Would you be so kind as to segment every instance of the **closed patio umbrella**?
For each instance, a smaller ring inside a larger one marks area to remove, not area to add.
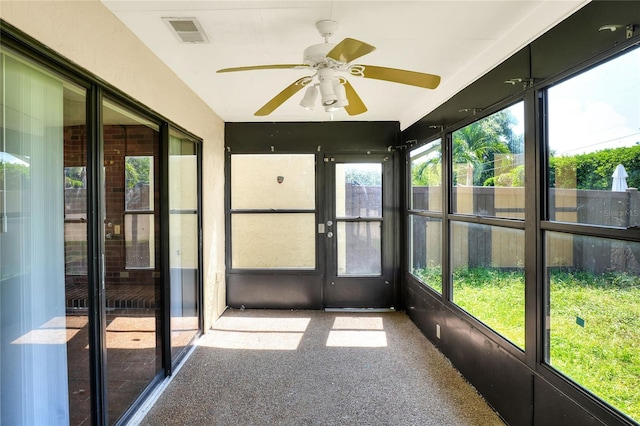
[[[626,179],[628,175],[623,165],[619,163],[616,168],[612,175],[613,179],[611,191],[625,192],[628,187],[627,184]]]

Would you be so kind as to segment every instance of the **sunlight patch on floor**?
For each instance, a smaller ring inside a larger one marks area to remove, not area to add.
[[[331,347],[387,347],[387,342],[386,333],[382,331],[346,330],[332,330],[329,334],[327,341],[326,346]]]
[[[382,330],[384,329],[382,317],[356,316],[340,316],[335,318],[333,327],[331,328],[334,330]]]
[[[62,316],[53,318],[41,326],[26,333],[10,343],[18,345],[33,344],[65,344],[71,340],[88,322],[88,318],[84,316],[70,317],[65,317]]]
[[[278,332],[254,332],[232,331],[225,331],[217,330],[209,341],[201,346],[205,346],[226,349],[253,350],[277,350],[292,351],[297,350],[304,333]]]
[[[334,323],[327,340],[326,346],[331,347],[387,347],[387,339],[382,317],[360,316],[339,316],[335,318]]]
[[[256,317],[223,317],[214,324],[211,338],[200,346],[206,346],[225,349],[252,350],[281,350],[292,351],[297,350],[310,322],[310,318],[278,318]]]

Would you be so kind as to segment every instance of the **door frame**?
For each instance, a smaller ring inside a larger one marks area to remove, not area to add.
[[[318,236],[317,225],[325,223],[323,186],[324,182],[323,159],[326,153],[388,156],[393,163],[392,175],[393,189],[387,192],[389,210],[385,212],[385,217],[393,219],[392,251],[394,283],[397,282],[399,258],[400,203],[403,196],[399,191],[400,170],[402,166],[399,155],[398,140],[400,133],[399,121],[325,121],[321,122],[275,122],[225,123],[225,226],[227,243],[225,247],[225,265],[226,305],[231,308],[296,309],[324,309],[324,282],[325,278],[324,253],[324,240]],[[231,156],[238,154],[271,154],[314,154],[316,159],[316,210],[315,235],[317,263],[315,270],[254,268],[234,268],[231,261],[232,232],[231,216],[242,212],[231,210]],[[394,284],[397,303],[401,301],[399,287]]]
[[[319,226],[323,226],[325,232],[318,232],[323,260],[319,264],[324,263],[323,279],[323,307],[330,309],[395,309],[398,303],[395,275],[395,228],[393,211],[394,201],[394,162],[392,156],[385,154],[325,154],[318,164],[319,171],[318,175],[323,188],[319,195],[324,199],[318,214],[325,220],[319,222]],[[345,164],[348,163],[378,163],[382,165],[381,175],[382,181],[381,218],[337,218],[335,214],[336,208],[336,164]],[[338,267],[337,226],[339,222],[381,222],[381,268],[380,275],[338,275]]]

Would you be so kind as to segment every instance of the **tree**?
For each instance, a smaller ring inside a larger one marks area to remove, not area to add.
[[[612,175],[617,165],[622,163],[628,174],[627,183],[629,187],[640,188],[640,143],[630,147],[624,147],[602,150],[590,153],[558,157],[551,155],[549,159],[549,185],[553,188],[570,188],[590,190],[611,190]]]
[[[125,166],[125,179],[127,188],[133,188],[140,184],[149,184],[150,172],[150,164],[151,157],[147,156],[130,156],[126,157]]]
[[[442,174],[441,167],[442,157],[441,142],[439,140],[430,143],[421,148],[422,152],[411,159],[411,174],[412,186],[436,186],[441,185],[442,179]]]
[[[498,113],[473,123],[453,133],[453,162],[459,164],[466,164],[466,186],[480,185],[487,179],[493,176],[492,166],[495,153],[509,153],[510,151],[507,141],[510,134],[505,135],[505,125],[509,120],[503,116],[509,112],[503,110],[504,114]],[[487,165],[491,166],[489,170],[485,170]]]
[[[30,169],[28,165],[18,164],[8,162],[0,161],[0,190],[14,190],[18,189],[23,190],[30,188],[30,179],[31,181]]]

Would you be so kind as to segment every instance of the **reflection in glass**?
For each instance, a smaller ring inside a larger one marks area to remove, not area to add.
[[[199,310],[198,285],[199,281],[198,236],[197,161],[196,144],[173,130],[170,136],[169,155],[169,243],[170,247],[171,331],[172,360],[177,356],[190,343],[199,329],[198,318]]]
[[[424,210],[441,211],[442,197],[441,187],[442,181],[442,158],[441,139],[434,141],[415,149],[410,152],[410,166],[411,178],[410,209],[419,210]]]
[[[548,89],[549,156],[548,160],[549,202],[549,219],[554,221],[625,227],[640,225],[640,212],[637,207],[640,199],[637,189],[640,185],[640,65],[640,49],[636,49]]]
[[[149,156],[125,156],[125,186],[126,190],[125,201],[125,211],[152,211],[154,207],[152,194],[154,194],[153,169],[153,158]]]
[[[545,239],[546,253],[546,275],[548,283],[547,343],[548,347],[547,362],[579,384],[635,420],[640,421],[640,352],[637,345],[640,340],[640,243],[552,232],[548,232]]]
[[[0,310],[0,424],[15,425],[54,424],[87,424],[90,420],[90,392],[87,319],[88,282],[87,267],[86,186],[82,179],[86,164],[86,91],[9,52],[1,51],[0,58]]]
[[[105,238],[104,242],[105,272],[107,372],[108,418],[109,424],[114,424],[161,370],[161,355],[162,339],[158,329],[160,318],[160,292],[159,249],[155,241],[159,240],[159,219],[154,209],[159,203],[159,188],[152,183],[158,181],[159,137],[159,127],[112,101],[104,99],[102,112],[104,143],[104,214]]]
[[[451,255],[453,271],[453,302],[522,349],[524,349],[525,341],[524,242],[524,231],[520,230],[485,225],[457,222],[452,222],[451,245]]]
[[[154,268],[155,264],[155,234],[154,215],[148,214],[124,214],[124,221],[125,237],[126,269],[141,268]]]
[[[315,213],[257,213],[255,214],[232,214],[232,234],[231,238],[232,258],[232,267],[237,268],[281,268],[314,269],[316,264]]]
[[[410,246],[410,269],[411,273],[440,294],[442,290],[441,248],[442,246],[442,223],[441,219],[424,217],[415,215],[410,215],[410,226],[409,230]]]
[[[453,182],[453,211],[457,213],[523,219],[524,215],[524,104],[521,102],[475,122],[453,133],[453,162],[452,166]]]

